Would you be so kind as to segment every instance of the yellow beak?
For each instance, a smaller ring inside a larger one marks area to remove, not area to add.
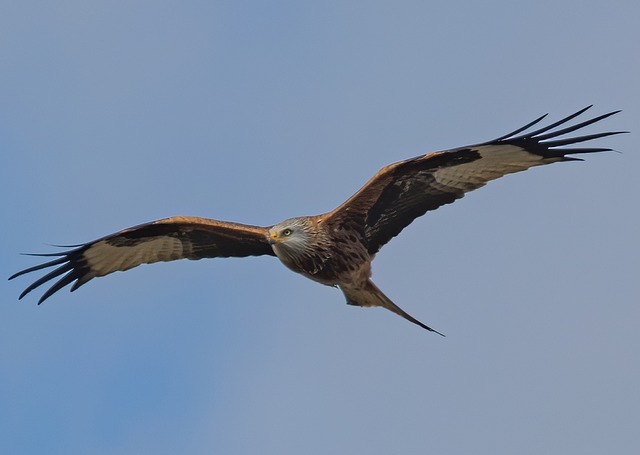
[[[280,239],[278,236],[277,232],[272,232],[270,235],[269,243],[272,244],[273,244],[280,241]]]

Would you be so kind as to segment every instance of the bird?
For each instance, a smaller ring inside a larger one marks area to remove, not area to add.
[[[429,153],[387,165],[381,169],[360,189],[335,209],[320,215],[294,217],[270,226],[258,226],[191,216],[174,216],[131,227],[87,243],[68,246],[69,250],[60,252],[28,255],[56,258],[15,273],[9,279],[51,267],[57,267],[32,283],[20,294],[19,299],[50,280],[58,279],[38,300],[39,305],[62,288],[72,283],[70,291],[74,291],[91,280],[118,271],[125,271],[143,264],[184,259],[243,257],[264,255],[275,256],[289,269],[321,284],[339,288],[350,305],[364,307],[382,307],[431,332],[444,335],[405,312],[380,290],[371,280],[373,259],[382,247],[420,216],[463,197],[467,193],[505,175],[552,163],[583,160],[569,155],[603,152],[613,149],[598,147],[564,147],[627,132],[612,131],[576,136],[567,135],[621,112],[614,111],[567,126],[574,119],[592,107],[588,106],[579,111],[541,128],[529,131],[546,118],[546,114],[518,129],[487,142]]]

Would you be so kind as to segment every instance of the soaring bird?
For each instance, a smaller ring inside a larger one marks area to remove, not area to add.
[[[39,304],[70,283],[72,292],[94,278],[133,268],[142,264],[173,260],[268,255],[275,256],[288,268],[322,284],[339,288],[346,298],[346,304],[365,307],[383,307],[429,331],[442,334],[411,316],[390,300],[371,280],[371,264],[377,252],[416,218],[443,205],[451,203],[490,181],[508,174],[551,163],[581,160],[567,155],[609,151],[609,148],[564,147],[624,132],[618,130],[574,137],[566,135],[618,113],[612,112],[558,129],[586,111],[588,107],[542,128],[527,132],[547,116],[542,116],[515,131],[484,143],[429,153],[385,166],[344,203],[328,213],[291,218],[271,226],[263,227],[189,216],[170,217],[129,228],[63,252],[32,255],[53,257],[57,259],[22,270],[8,279],[50,267],[57,267],[28,286],[20,295],[19,299],[46,282],[60,277],[39,299]]]

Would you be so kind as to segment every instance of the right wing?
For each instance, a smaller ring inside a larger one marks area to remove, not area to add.
[[[598,122],[618,112],[611,112],[568,127],[556,129],[589,109],[585,108],[569,116],[549,125],[531,132],[525,132],[544,118],[543,116],[515,131],[491,141],[480,144],[431,153],[385,166],[362,188],[339,207],[325,215],[325,219],[338,225],[348,223],[362,227],[369,252],[374,255],[381,247],[398,234],[415,219],[430,211],[461,198],[468,192],[481,187],[490,181],[511,173],[523,171],[531,167],[564,161],[580,160],[566,155],[608,151],[610,148],[590,147],[564,147],[568,145],[575,144],[622,133],[614,131],[578,136],[562,137],[568,134]]]

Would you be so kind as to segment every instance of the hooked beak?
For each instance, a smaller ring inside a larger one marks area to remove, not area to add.
[[[273,232],[269,234],[269,238],[267,240],[269,244],[269,245],[273,245],[280,241],[276,232]]]

